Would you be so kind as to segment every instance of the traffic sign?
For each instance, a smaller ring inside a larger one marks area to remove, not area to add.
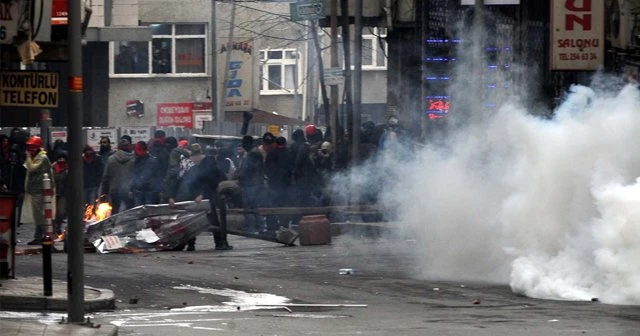
[[[325,17],[324,8],[324,2],[320,0],[304,0],[294,3],[290,3],[290,11],[291,19],[294,21],[312,20],[324,18]]]
[[[344,76],[344,70],[341,68],[326,68],[328,69],[324,69],[324,79],[325,85],[331,86],[334,85],[340,85],[344,84],[345,77]]]

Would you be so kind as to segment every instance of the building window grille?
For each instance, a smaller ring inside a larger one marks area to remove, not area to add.
[[[149,24],[152,32],[152,41],[146,42],[130,42],[124,41],[111,43],[112,66],[111,75],[127,77],[144,76],[177,75],[205,76],[207,71],[206,60],[206,24]]]
[[[266,49],[260,51],[260,77],[261,81],[260,90],[260,94],[292,94],[296,93],[299,82],[298,76],[299,72],[299,52],[295,49]]]

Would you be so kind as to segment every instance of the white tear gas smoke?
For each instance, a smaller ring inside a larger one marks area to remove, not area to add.
[[[382,154],[381,158],[352,172],[347,181],[338,179],[335,189],[350,189],[352,200],[362,194],[375,195],[379,203],[392,210],[400,230],[419,240],[415,250],[423,260],[416,268],[422,277],[430,279],[473,280],[509,282],[514,292],[537,298],[572,300],[589,300],[597,296],[601,302],[640,304],[640,178],[640,152],[633,146],[640,141],[640,91],[634,86],[622,87],[604,76],[596,76],[596,83],[590,87],[573,86],[551,120],[537,117],[540,111],[527,110],[525,99],[509,101],[483,118],[470,118],[446,138],[446,146],[427,145],[410,156]],[[467,91],[482,85],[473,81],[464,86]],[[462,62],[458,73],[469,70]],[[379,189],[371,190],[371,185],[383,184]],[[454,92],[463,92],[454,86]],[[486,112],[474,110],[474,114]]]

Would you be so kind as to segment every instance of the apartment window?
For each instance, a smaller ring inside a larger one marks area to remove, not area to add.
[[[152,32],[152,41],[146,42],[113,42],[112,47],[113,62],[112,74],[125,76],[148,75],[174,75],[195,74],[202,75],[206,74],[205,58],[206,38],[206,24],[150,24]]]
[[[362,60],[363,70],[373,70],[386,69],[387,65],[387,53],[388,49],[386,39],[386,28],[371,28],[368,30],[363,31],[362,42]]]
[[[298,85],[298,58],[299,52],[295,49],[269,49],[265,50],[260,50],[260,56],[261,90],[261,94],[294,94]]]

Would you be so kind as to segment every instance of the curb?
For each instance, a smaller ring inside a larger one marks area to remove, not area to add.
[[[22,296],[0,295],[0,309],[5,310],[28,311],[66,311],[68,308],[68,298],[56,298],[41,296]],[[114,292],[107,289],[101,289],[90,287],[85,287],[85,291],[94,291],[98,293],[98,297],[89,299],[85,298],[84,305],[84,309],[86,313],[101,311],[111,311],[116,309]]]

